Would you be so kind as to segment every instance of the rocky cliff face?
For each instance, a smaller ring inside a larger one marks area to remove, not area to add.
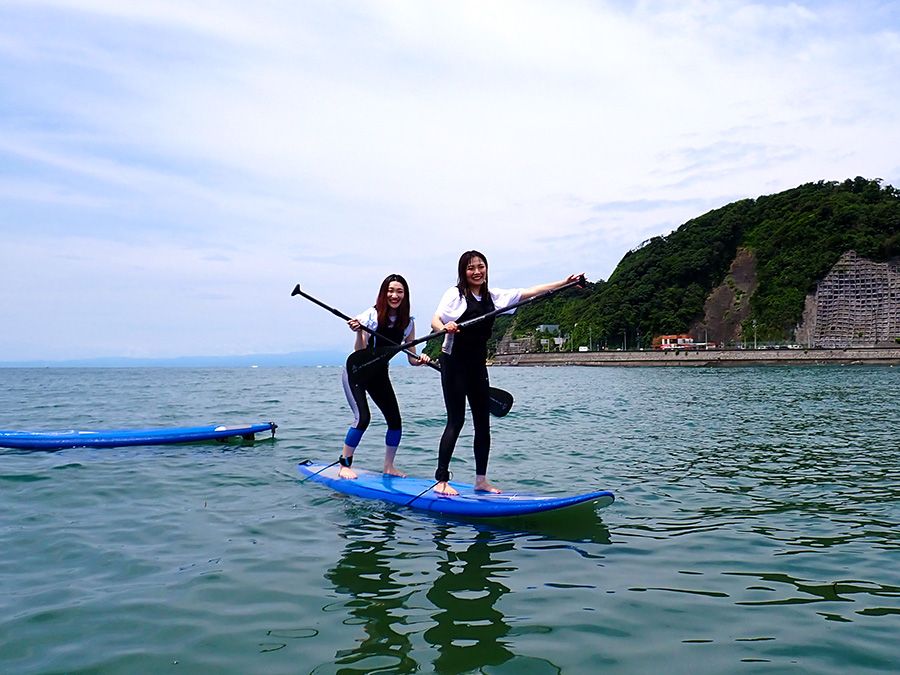
[[[847,251],[818,284],[815,292],[807,296],[801,321],[794,331],[794,342],[806,346],[831,348],[864,347],[893,344],[900,333],[900,259],[879,263],[860,257],[853,251]],[[691,325],[690,334],[698,341],[709,341],[724,345],[752,340],[752,336],[742,336],[742,324],[750,315],[750,300],[757,287],[756,259],[752,251],[740,248],[723,283],[712,291],[704,306],[704,318]]]
[[[704,304],[704,317],[691,326],[689,332],[698,341],[710,341],[721,345],[742,341],[742,323],[750,314],[750,299],[758,284],[756,259],[752,251],[741,247],[732,263],[723,283],[712,291]]]

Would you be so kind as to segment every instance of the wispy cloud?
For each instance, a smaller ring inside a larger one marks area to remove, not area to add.
[[[66,285],[71,303],[53,307],[78,325],[102,297],[104,310],[65,340],[52,340],[46,319],[27,318],[0,338],[5,358],[252,351],[271,352],[332,346],[348,339],[338,321],[286,297],[296,280],[321,287],[349,312],[369,304],[382,275],[399,270],[411,278],[416,313],[427,318],[443,288],[453,282],[458,252],[476,246],[489,254],[497,285],[528,285],[583,269],[605,278],[625,250],[727,201],[785,189],[807,181],[865,175],[900,183],[894,143],[898,100],[893,81],[900,70],[900,11],[894,3],[790,2],[473,2],[207,2],[203,0],[141,2],[34,0],[0,5],[0,254],[14,262],[4,270],[30,301],[41,304],[45,278]],[[274,329],[230,325],[226,342],[214,320],[229,305],[279,319]],[[0,310],[17,317],[25,312],[21,294],[9,282],[0,294]],[[178,316],[178,322],[147,326],[145,308]]]

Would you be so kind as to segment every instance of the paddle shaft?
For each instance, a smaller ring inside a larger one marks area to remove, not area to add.
[[[510,311],[517,308],[546,298],[567,288],[578,285],[585,285],[586,281],[583,275],[582,276],[555,289],[552,289],[500,309],[496,309],[474,318],[462,322],[457,325],[460,330],[482,321]],[[398,347],[403,350],[440,336],[448,332],[446,327],[441,330],[402,344]]]
[[[353,320],[351,317],[328,305],[314,297],[306,293],[301,289],[298,283],[292,292],[291,296],[300,295],[346,321]],[[418,358],[418,354],[410,349],[380,334],[376,331],[360,323],[360,328],[371,335],[391,345],[399,347],[404,353]],[[430,361],[425,364],[440,372],[440,366]]]
[[[489,391],[489,407],[491,414],[503,418],[511,409],[514,399],[510,393],[490,386]],[[346,321],[353,320],[349,316],[306,293],[297,284],[290,295],[300,295]],[[395,354],[397,350],[401,350],[410,355],[418,357],[415,352],[398,344],[394,341],[381,335],[368,327],[360,324],[360,328],[374,336],[395,346],[390,351],[389,358]],[[348,374],[350,374],[349,360],[359,355],[368,360],[358,368],[363,369],[373,364],[383,362],[383,354],[365,354],[365,352],[355,352],[348,360]],[[431,360],[426,364],[438,372],[442,372],[440,366]]]

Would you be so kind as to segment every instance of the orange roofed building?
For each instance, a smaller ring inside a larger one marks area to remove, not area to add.
[[[677,334],[673,335],[663,335],[654,337],[652,343],[653,350],[704,350],[717,349],[718,345],[714,342],[696,342],[692,336],[688,334]]]
[[[697,347],[692,336],[685,334],[678,334],[674,335],[667,335],[655,336],[652,342],[652,346],[654,350],[696,349]]]

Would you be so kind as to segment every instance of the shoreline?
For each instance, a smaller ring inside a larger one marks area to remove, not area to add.
[[[900,348],[842,348],[844,349],[714,350],[637,351],[557,352],[510,354],[496,354],[490,363],[495,366],[580,366],[661,367],[672,366],[695,367],[719,367],[801,365],[880,365],[891,366],[900,365]]]

